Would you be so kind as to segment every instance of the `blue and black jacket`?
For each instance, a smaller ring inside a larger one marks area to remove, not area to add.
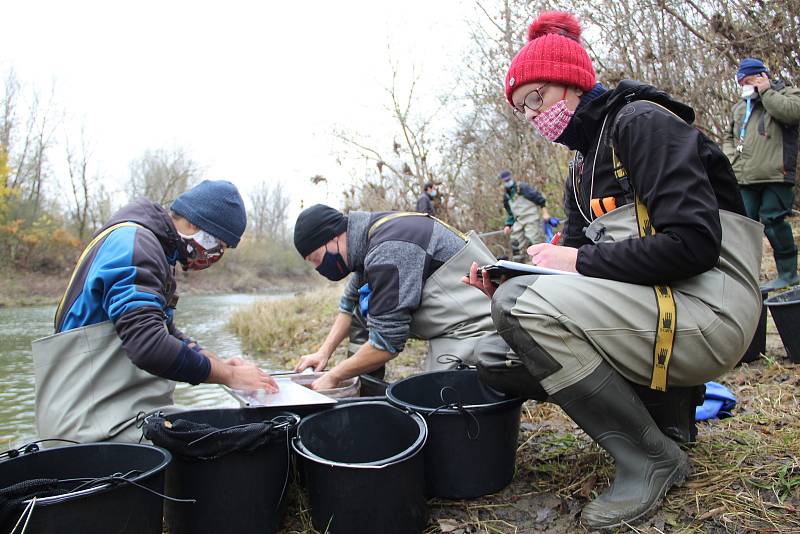
[[[196,384],[206,380],[210,372],[210,362],[197,345],[174,327],[173,314],[177,300],[174,270],[182,250],[180,238],[171,219],[162,207],[142,197],[127,205],[114,214],[100,231],[123,222],[131,222],[137,225],[116,228],[95,245],[78,268],[63,301],[60,315],[56,317],[55,330],[58,333],[107,321],[112,322],[128,356],[136,366],[157,376]]]

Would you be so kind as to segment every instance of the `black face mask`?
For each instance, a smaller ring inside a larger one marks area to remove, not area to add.
[[[332,253],[326,250],[322,261],[316,269],[318,273],[332,281],[337,281],[341,280],[351,272],[344,259],[338,251],[336,253]]]

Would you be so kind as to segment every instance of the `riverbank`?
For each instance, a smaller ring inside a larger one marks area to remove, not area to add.
[[[252,273],[239,273],[232,277],[228,271],[217,275],[212,271],[183,273],[179,268],[176,276],[179,295],[214,295],[232,293],[244,293],[255,294],[260,293],[293,292],[301,289],[306,290],[320,283],[318,277],[305,274],[295,274],[265,277]],[[71,273],[67,272],[50,274],[1,270],[0,275],[0,307],[51,305],[57,304],[65,289]]]

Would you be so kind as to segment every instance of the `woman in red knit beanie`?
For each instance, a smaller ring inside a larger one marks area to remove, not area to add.
[[[520,382],[537,383],[590,436],[614,458],[617,472],[611,486],[583,509],[582,520],[590,529],[615,527],[649,515],[672,486],[681,484],[690,472],[689,459],[677,444],[695,441],[694,410],[703,395],[703,384],[732,368],[746,350],[755,330],[761,304],[757,281],[761,248],[761,225],[746,218],[730,163],[718,147],[693,126],[694,110],[651,86],[626,79],[611,91],[596,82],[592,63],[580,40],[581,26],[569,12],[544,12],[530,25],[527,44],[514,57],[505,80],[505,95],[515,114],[532,125],[545,138],[575,150],[565,191],[566,221],[560,245],[538,244],[527,249],[533,264],[584,275],[518,276],[496,286],[474,264],[467,281],[492,297],[492,316],[498,333],[525,366],[515,375]]]

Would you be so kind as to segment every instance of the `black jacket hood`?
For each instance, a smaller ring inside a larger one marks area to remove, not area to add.
[[[603,118],[610,114],[614,114],[625,105],[631,102],[639,100],[648,100],[667,108],[689,124],[693,123],[695,118],[694,110],[689,106],[673,99],[665,92],[645,83],[632,80],[623,80],[614,88],[606,91],[587,103],[580,105],[573,117],[575,132],[575,140],[566,146],[585,154],[589,144],[595,137],[602,124]]]

